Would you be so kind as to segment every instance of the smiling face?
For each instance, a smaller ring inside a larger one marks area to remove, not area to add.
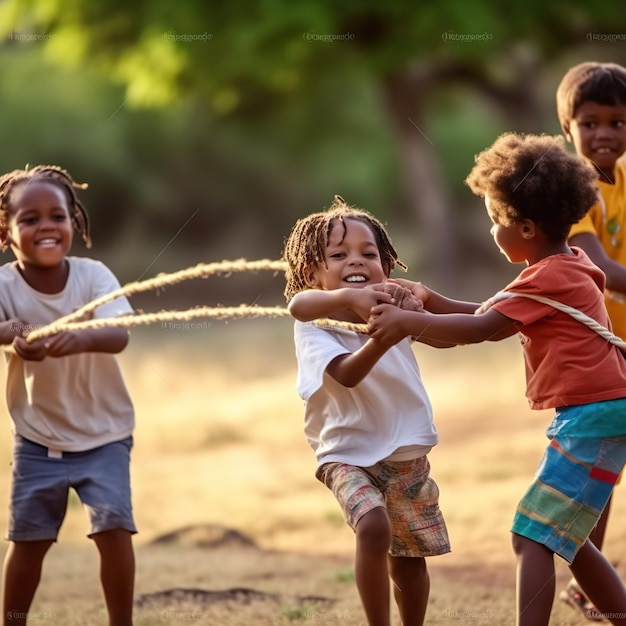
[[[590,101],[582,103],[577,109],[573,118],[563,129],[567,137],[573,142],[577,152],[585,157],[605,174],[599,179],[605,182],[613,182],[615,161],[626,151],[626,105],[603,105]]]
[[[310,278],[311,287],[329,290],[347,287],[362,287],[384,281],[387,277],[383,269],[379,248],[373,231],[367,224],[356,219],[347,218],[342,221],[336,219],[332,224],[325,253],[324,263],[313,269]]]
[[[10,246],[22,270],[60,267],[71,246],[73,231],[66,197],[62,190],[53,184],[39,181],[21,185],[12,192],[11,206],[6,235],[6,241]]]

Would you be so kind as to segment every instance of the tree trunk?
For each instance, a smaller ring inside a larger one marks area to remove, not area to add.
[[[384,81],[384,92],[387,108],[397,135],[400,157],[404,172],[406,195],[411,208],[411,215],[415,225],[415,244],[417,249],[414,254],[418,261],[420,276],[424,276],[424,282],[430,282],[442,289],[452,288],[457,267],[455,230],[449,202],[446,193],[436,145],[428,134],[423,117],[422,91],[418,82],[404,74],[397,74]]]

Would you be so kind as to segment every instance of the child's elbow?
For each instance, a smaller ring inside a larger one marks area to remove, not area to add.
[[[110,339],[110,353],[120,353],[128,346],[130,334],[126,328],[116,328],[114,335]]]
[[[310,321],[311,319],[307,312],[306,307],[301,304],[299,300],[297,294],[288,302],[287,309],[291,316],[297,320],[303,322]]]

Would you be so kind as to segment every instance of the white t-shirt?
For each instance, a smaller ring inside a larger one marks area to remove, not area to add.
[[[128,437],[134,429],[134,410],[114,354],[91,352],[57,358],[48,357],[39,362],[25,360],[13,353],[6,353],[7,373],[6,399],[16,432],[23,437],[52,449],[73,452],[86,450]],[[54,294],[41,293],[29,286],[20,274],[15,262],[0,266],[0,321],[18,318],[35,328],[52,322],[74,311],[96,298],[119,288],[119,282],[107,267],[99,261],[86,258],[68,257],[69,271],[67,283],[61,292]],[[112,317],[133,311],[126,297],[121,297],[94,310],[94,317]]]
[[[318,466],[328,462],[340,462],[356,466],[367,467],[389,457],[400,449],[409,446],[430,448],[438,443],[438,434],[433,422],[432,408],[421,378],[419,368],[409,340],[405,339],[388,350],[359,384],[351,388],[343,386],[326,373],[326,369],[332,360],[340,355],[355,352],[370,338],[366,335],[340,329],[323,329],[311,322],[305,323],[295,321],[295,342],[298,365],[297,390],[305,402],[305,435],[317,458]]]

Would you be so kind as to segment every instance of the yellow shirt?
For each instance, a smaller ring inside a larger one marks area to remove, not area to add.
[[[592,207],[583,219],[573,226],[570,232],[570,237],[582,233],[592,233],[597,236],[608,256],[626,267],[626,247],[625,243],[626,219],[626,153],[617,160],[615,168],[615,185],[600,181],[596,182],[600,192],[600,202]],[[613,329],[613,333],[626,340],[626,294],[611,292],[607,290],[605,294],[605,301]]]

